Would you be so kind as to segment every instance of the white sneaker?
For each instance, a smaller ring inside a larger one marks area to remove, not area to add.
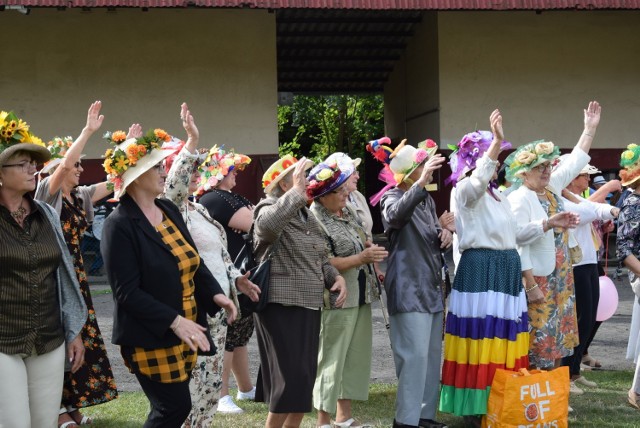
[[[255,385],[250,391],[246,392],[241,392],[239,389],[236,396],[236,400],[238,401],[247,400],[254,401],[255,399],[255,394],[256,390]]]
[[[570,384],[570,394],[576,395],[580,395],[584,394],[584,391],[576,385],[574,381],[571,381]]]
[[[587,379],[583,376],[581,376],[573,380],[574,383],[593,388],[597,387],[597,383],[594,382]]]
[[[226,395],[219,400],[217,411],[224,414],[240,414],[244,412],[241,408],[236,405],[230,395]]]

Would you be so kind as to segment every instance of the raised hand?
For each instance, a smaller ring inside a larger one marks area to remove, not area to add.
[[[599,123],[600,119],[601,111],[601,107],[597,101],[591,101],[588,106],[584,111],[584,121],[585,131],[589,132],[590,131],[595,131]]]
[[[193,117],[188,108],[188,106],[185,101],[181,106],[180,119],[181,117],[183,127],[187,134],[188,139],[195,140],[193,141],[198,141],[199,137],[199,133],[198,129],[195,124]]]
[[[422,173],[420,177],[416,182],[419,186],[423,187],[430,183],[432,179],[432,175],[435,170],[441,168],[446,159],[440,154],[435,154],[437,155],[432,156],[425,162]]]
[[[101,106],[102,106],[101,101],[94,101],[89,108],[87,116],[87,121],[85,127],[85,129],[91,133],[93,133],[100,128],[104,120],[104,116],[100,114]]]
[[[143,133],[141,125],[138,123],[133,123],[129,128],[126,138],[127,139],[134,138],[138,138],[142,137]]]
[[[306,157],[302,157],[297,163],[294,168],[293,173],[293,188],[302,194],[305,194],[307,185],[306,172],[305,166],[307,162]]]
[[[504,135],[502,123],[502,117],[500,112],[497,108],[490,114],[490,121],[491,129],[495,139],[499,142],[504,141]]]

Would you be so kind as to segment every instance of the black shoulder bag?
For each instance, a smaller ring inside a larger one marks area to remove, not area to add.
[[[248,233],[243,236],[245,243],[235,259],[234,264],[243,274],[249,271],[251,272],[249,279],[261,289],[258,302],[254,302],[247,296],[243,294],[238,294],[238,300],[243,314],[248,314],[264,310],[268,303],[270,276],[271,256],[279,241],[279,238],[272,244],[265,254],[262,260],[258,264],[253,251],[253,233],[254,227],[252,225]]]

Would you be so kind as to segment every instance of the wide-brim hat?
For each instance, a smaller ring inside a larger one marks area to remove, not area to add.
[[[40,164],[43,164],[49,160],[51,156],[50,152],[46,148],[35,143],[18,143],[9,146],[0,153],[0,168],[16,153],[21,151],[28,152],[33,160]]]
[[[397,185],[406,180],[412,173],[430,157],[434,155],[438,148],[433,140],[428,140],[418,143],[418,148],[406,144],[406,139],[399,144],[390,156],[389,168],[393,173]]]
[[[356,168],[361,164],[361,158],[357,158],[353,159],[348,155],[342,152],[335,152],[327,157],[323,162],[327,164],[337,163],[341,170],[344,170]]]
[[[265,194],[269,194],[274,188],[279,181],[295,168],[296,164],[301,161],[297,160],[293,155],[285,155],[272,164],[263,175],[262,182]],[[305,171],[313,166],[313,161],[305,158]]]
[[[637,181],[640,177],[640,146],[636,144],[629,144],[626,149],[621,155],[620,165],[623,169],[619,173],[621,179],[621,183],[623,186],[627,186]]]
[[[452,173],[445,181],[446,185],[452,183],[455,188],[457,182],[464,178],[468,173],[476,168],[477,160],[481,158],[490,147],[494,137],[493,133],[489,131],[479,130],[465,134],[457,145],[448,145],[449,149],[453,150],[449,157],[449,165]],[[506,150],[512,147],[510,142],[502,141],[500,150]]]
[[[594,175],[595,174],[601,173],[601,171],[595,167],[589,164],[588,164],[583,167],[579,173],[579,175],[584,174]],[[555,164],[554,163],[553,169],[555,170],[561,166],[567,159],[570,155],[571,154],[567,153],[560,156]]]
[[[340,164],[335,161],[331,163],[323,162],[313,167],[308,176],[309,184],[307,188],[307,194],[310,198],[315,199],[325,195],[335,190],[345,183],[355,170],[352,162],[350,165],[344,165],[345,169],[341,168]]]
[[[251,163],[251,158],[246,155],[236,153],[233,148],[229,151],[224,150],[224,146],[220,146],[214,145],[212,148],[204,152],[203,157],[198,167],[200,178],[198,186],[194,194],[200,196],[217,187],[224,178],[233,171],[242,171],[245,167]]]
[[[129,166],[125,172],[121,176],[122,183],[119,190],[114,193],[114,197],[118,199],[122,197],[126,192],[127,187],[143,174],[172,154],[174,150],[165,150],[160,148],[151,151],[147,154],[138,159],[135,165]],[[131,138],[117,146],[117,148],[126,152],[126,150],[130,145],[137,144],[137,138]]]
[[[52,173],[55,168],[61,163],[64,158],[65,157],[57,157],[59,158],[52,159],[45,163],[43,167],[40,171],[39,173],[42,174],[48,174]],[[81,154],[79,158],[79,159],[83,159],[86,155],[85,154]]]
[[[560,149],[552,143],[544,140],[538,140],[521,146],[508,156],[504,163],[510,167],[507,170],[507,180],[512,183],[519,185],[522,181],[522,174],[530,171],[534,168],[543,163],[552,162],[560,157]]]

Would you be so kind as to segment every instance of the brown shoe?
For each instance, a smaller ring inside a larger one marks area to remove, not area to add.
[[[639,410],[640,410],[640,394],[636,393],[632,390],[631,389],[628,393],[628,401],[631,406]]]

